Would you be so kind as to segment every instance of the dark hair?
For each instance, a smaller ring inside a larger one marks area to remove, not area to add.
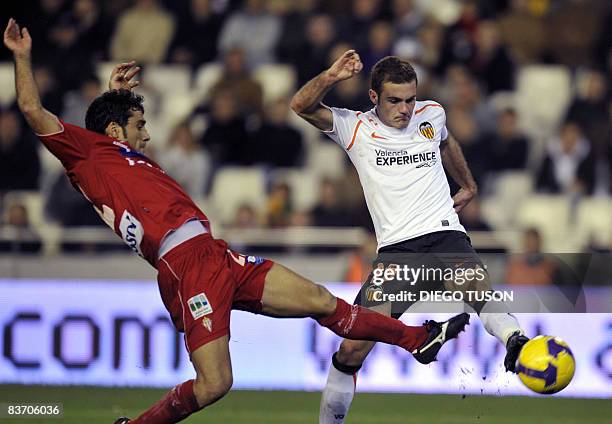
[[[140,111],[144,113],[143,101],[143,97],[125,89],[107,91],[93,101],[86,112],[85,124],[87,129],[104,135],[107,127],[111,122],[117,123],[121,128],[125,129],[129,118],[132,116],[132,111]]]
[[[383,82],[389,82],[398,84],[405,83],[409,83],[413,81],[417,82],[417,76],[415,71],[411,64],[407,61],[394,56],[388,56],[379,60],[372,69],[371,78],[371,89],[380,95],[381,93]]]

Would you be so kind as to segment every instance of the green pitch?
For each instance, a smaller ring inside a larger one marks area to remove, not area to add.
[[[357,394],[347,422],[355,424],[468,423],[473,423],[578,424],[610,423],[612,414],[612,402],[608,400],[553,398],[493,397],[480,396],[438,395],[369,394]],[[63,402],[64,416],[60,419],[0,419],[0,424],[67,423],[112,424],[116,418],[123,415],[134,417],[164,395],[165,390],[141,389],[81,387],[63,387],[0,385],[0,403],[38,403]],[[229,424],[317,424],[320,393],[299,392],[233,391],[218,403],[191,417],[186,423]]]

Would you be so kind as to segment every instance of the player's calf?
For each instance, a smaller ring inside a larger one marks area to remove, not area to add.
[[[193,388],[193,392],[199,406],[199,409],[209,405],[219,400],[229,392],[233,383],[233,379],[231,374],[224,373],[219,377],[212,379],[206,379],[208,378],[198,376],[194,381]]]
[[[334,365],[338,365],[347,369],[347,371],[345,371],[337,366],[341,371],[348,372],[349,367],[351,374],[355,374],[359,369],[374,346],[376,342],[359,340],[352,340],[344,339],[342,342],[338,350],[334,356]]]

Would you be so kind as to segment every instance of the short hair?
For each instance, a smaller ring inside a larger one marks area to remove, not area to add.
[[[398,84],[405,83],[409,83],[413,81],[417,82],[417,75],[412,65],[407,61],[395,56],[388,56],[379,60],[372,69],[371,78],[371,89],[380,95],[384,82],[389,82]]]
[[[140,111],[144,113],[144,109],[143,104],[144,98],[126,89],[111,90],[104,93],[95,99],[90,105],[86,113],[85,124],[87,129],[101,134],[105,134],[106,129],[111,122],[117,123],[120,127],[125,128],[129,119],[132,115],[132,111]]]

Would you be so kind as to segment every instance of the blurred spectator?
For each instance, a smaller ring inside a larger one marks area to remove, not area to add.
[[[416,38],[418,32],[424,22],[424,18],[415,5],[415,0],[392,0],[392,13],[394,20],[394,31],[397,38]]]
[[[558,3],[548,20],[546,27],[547,33],[551,35],[548,40],[554,61],[572,67],[594,64],[595,43],[599,34],[604,14],[602,9],[603,3],[609,6],[608,2],[602,2],[601,7],[598,1],[573,0]]]
[[[40,165],[36,142],[29,131],[24,131],[19,118],[15,111],[9,110],[0,112],[0,192],[15,190],[34,190],[38,189],[38,182],[40,170]]]
[[[231,226],[234,229],[249,229],[256,228],[260,227],[255,209],[249,204],[244,203],[240,205],[237,210],[234,220]]]
[[[601,26],[601,30],[599,36],[595,49],[596,59],[596,66],[607,71],[608,76],[612,71],[612,31],[608,30],[612,27],[612,7],[607,12],[604,20]]]
[[[214,12],[212,6],[212,0],[191,0],[189,10],[179,17],[176,33],[170,49],[169,60],[174,63],[189,64],[195,68],[205,63],[213,61],[217,58],[217,46],[219,34],[223,23],[223,16]]]
[[[200,140],[200,144],[210,153],[214,166],[230,164],[241,164],[246,161],[245,152],[248,147],[248,141],[249,135],[246,129],[246,123],[243,117],[239,113],[238,107],[232,91],[224,90],[217,90],[213,95],[211,102],[211,109],[209,119],[209,123]]]
[[[72,2],[72,8],[60,16],[56,23],[49,31],[49,38],[52,44],[48,53],[49,62],[53,64],[61,80],[62,90],[74,89],[80,81],[74,77],[85,71],[93,70],[92,61],[106,59],[107,55],[106,51],[108,42],[112,34],[112,25],[103,16],[101,12],[99,2],[92,0],[77,0]]]
[[[99,80],[95,75],[89,74],[83,78],[78,90],[67,92],[64,98],[64,108],[61,116],[64,121],[74,125],[85,127],[85,112],[94,99],[100,95],[101,87]]]
[[[496,115],[496,111],[484,100],[478,85],[477,81],[467,68],[458,65],[449,67],[447,71],[444,86],[437,88],[443,90],[435,97],[439,97],[444,101],[447,111],[458,109],[470,115],[476,125],[475,130],[478,135],[489,134],[495,131]]]
[[[161,156],[160,161],[169,175],[173,178],[188,192],[191,197],[197,198],[203,195],[211,168],[210,160],[208,156],[200,147],[195,140],[188,123],[184,122],[176,126],[171,135],[168,142],[169,150]]]
[[[443,27],[436,21],[432,19],[428,19],[420,28],[418,32],[418,45],[414,47],[417,49],[415,57],[415,61],[429,70],[433,70],[439,62],[440,58],[443,38]],[[395,49],[399,49],[399,42],[395,45]],[[419,81],[419,90],[422,89],[421,81]],[[423,80],[420,76],[418,80]]]
[[[266,0],[244,0],[242,8],[230,15],[223,25],[219,41],[219,50],[223,52],[235,47],[242,47],[246,53],[248,66],[253,69],[262,64],[275,62],[275,50],[281,34],[282,24],[280,18],[269,13],[266,9]]]
[[[331,16],[322,14],[316,14],[308,18],[303,29],[304,33],[304,39],[300,46],[293,52],[287,54],[288,58],[295,67],[298,78],[298,85],[302,85],[317,75],[328,67],[328,55],[331,48],[336,37],[336,32],[333,20]]]
[[[450,132],[457,139],[461,146],[463,153],[471,171],[478,185],[482,185],[485,175],[490,169],[491,163],[490,159],[489,146],[479,134],[476,123],[470,114],[460,109],[455,108],[450,110],[447,114],[447,125]],[[449,177],[449,183],[451,187],[451,193],[454,193],[458,188],[455,182]]]
[[[287,227],[291,222],[291,218],[293,211],[293,207],[291,199],[291,187],[286,183],[283,182],[274,184],[267,200],[266,215],[267,226],[271,228],[278,228]]]
[[[221,78],[213,87],[211,91],[213,96],[216,91],[229,91],[234,98],[240,114],[244,117],[255,115],[259,116],[262,112],[263,94],[263,90],[260,83],[253,79],[247,65],[245,52],[243,48],[239,47],[233,47],[224,53],[223,62],[223,69]]]
[[[253,134],[250,145],[248,157],[252,164],[262,164],[279,167],[295,167],[301,165],[304,152],[302,134],[288,123],[288,119],[290,110],[288,99],[284,98],[280,98],[267,105],[266,110],[266,116],[263,125]]]
[[[291,8],[283,18],[281,35],[277,47],[277,57],[282,62],[294,63],[299,57],[299,52],[305,42],[307,24],[309,20],[316,12],[319,0],[298,0],[300,1],[286,0],[291,4]]]
[[[531,64],[540,61],[545,54],[547,46],[547,37],[545,23],[541,16],[537,16],[529,10],[528,4],[528,0],[510,0],[510,10],[501,16],[499,23],[503,42],[507,46],[512,57],[519,65]]]
[[[526,137],[520,131],[518,127],[518,119],[515,109],[507,108],[501,112],[497,120],[497,127],[496,132],[489,141],[490,149],[492,153],[492,162],[495,164],[492,170],[499,172],[509,170],[518,170],[525,169],[527,165],[529,143]]]
[[[136,4],[121,14],[111,43],[111,56],[113,61],[121,61],[134,60],[141,63],[150,64],[160,63],[165,57],[175,30],[175,18],[161,7],[159,0],[136,0]]]
[[[468,65],[474,54],[474,43],[473,43],[478,25],[478,9],[476,0],[466,0],[462,5],[461,13],[457,21],[446,30],[443,43],[442,51],[437,69],[439,74],[444,74],[449,65],[458,64]]]
[[[495,21],[488,20],[480,22],[475,34],[475,48],[474,55],[471,61],[470,66],[474,73],[484,85],[488,94],[503,90],[512,90],[514,86],[514,65],[508,55],[505,48],[501,42],[498,26]]]
[[[68,0],[37,0],[39,1],[21,2],[2,2],[3,9],[8,6],[17,7],[19,3],[29,3],[27,11],[25,15],[30,22],[22,22],[28,29],[32,38],[35,42],[36,48],[33,49],[33,57],[36,62],[47,62],[52,58],[53,52],[51,47],[53,44],[49,35],[51,29],[55,27],[60,18],[68,6]],[[11,16],[18,18],[18,15],[2,15],[6,17],[5,21]]]
[[[329,178],[325,178],[320,182],[319,195],[319,200],[310,213],[313,225],[321,227],[335,227],[350,226],[352,223],[347,210],[344,208],[335,182]]]
[[[35,64],[33,67],[34,78],[39,91],[41,102],[45,107],[46,109],[59,116],[63,108],[63,94],[59,87],[55,73],[51,67],[43,64]],[[18,109],[15,99],[15,103],[11,108],[17,111]],[[25,122],[20,114],[20,118],[25,124]]]
[[[462,210],[459,215],[461,224],[469,231],[491,231],[491,227],[489,225],[484,219],[481,214],[480,203],[478,199],[474,199],[465,206]]]
[[[48,217],[66,227],[91,226],[100,226],[105,224],[92,206],[75,187],[73,187],[68,177],[62,172],[57,177],[51,188],[50,192],[45,200],[45,212]]]
[[[373,234],[369,234],[366,240],[359,249],[351,253],[349,258],[348,265],[343,281],[349,283],[362,284],[366,282],[372,270],[372,260],[376,257],[377,249],[377,241]]]
[[[555,262],[542,253],[542,243],[540,234],[536,228],[529,228],[523,232],[523,247],[524,253],[520,254],[515,254],[511,256],[507,265],[505,280],[507,284],[516,285],[548,285],[554,283],[554,278],[556,271],[556,267]]]
[[[375,232],[370,213],[367,206],[364,193],[361,184],[359,174],[356,168],[352,165],[346,167],[342,176],[338,179],[333,181],[334,190],[339,197],[337,203],[341,204],[344,211],[346,211],[346,217],[343,225],[346,226],[360,227],[370,232]]]
[[[36,232],[32,227],[30,223],[26,206],[22,203],[18,201],[13,201],[7,205],[4,218],[3,223],[13,234],[13,239],[5,240],[0,241],[0,252],[9,252],[32,253],[39,252],[42,246],[40,238]]]
[[[370,27],[368,34],[368,42],[367,47],[359,54],[363,63],[366,72],[372,68],[376,62],[383,58],[392,54],[392,46],[394,34],[392,25],[385,21],[380,20],[373,23]]]
[[[578,95],[572,102],[567,113],[567,119],[577,123],[583,130],[587,139],[592,142],[595,154],[599,157],[605,156],[607,145],[610,140],[611,135],[608,131],[609,118],[608,105],[610,98],[608,95],[608,88],[605,76],[599,71],[591,70],[586,73],[578,87]]]
[[[536,189],[541,192],[566,194],[571,193],[578,193],[591,194],[594,187],[594,160],[589,142],[583,135],[579,126],[573,122],[569,121],[563,125],[559,135],[553,138],[547,145],[547,154],[540,168],[536,181]]]
[[[368,30],[372,25],[376,21],[381,17],[381,0],[352,0],[351,9],[348,14],[344,11],[340,16],[345,17],[338,22],[340,39],[348,41],[359,52],[366,51],[368,44],[369,32]],[[369,70],[365,69],[366,73]]]

